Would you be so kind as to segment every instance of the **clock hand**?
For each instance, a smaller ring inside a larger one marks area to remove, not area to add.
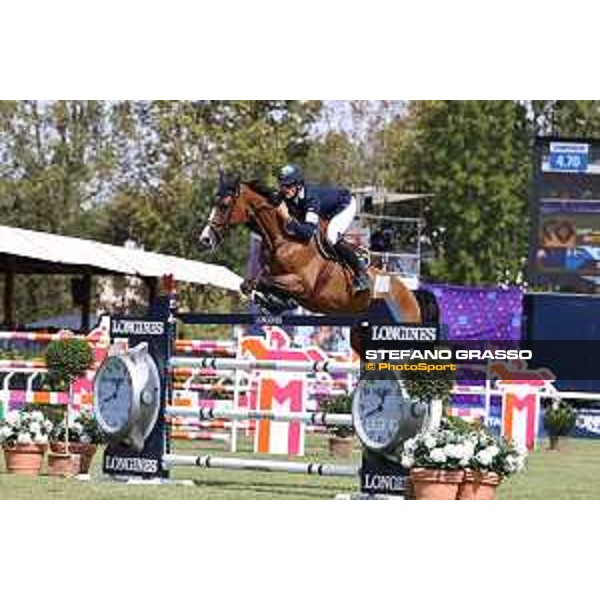
[[[383,408],[384,402],[381,402],[377,407],[364,415],[365,420],[366,419],[373,415],[377,413],[382,412]]]
[[[101,402],[106,403],[107,403],[113,400],[112,399],[116,398],[117,395],[116,392],[106,397],[101,399]]]

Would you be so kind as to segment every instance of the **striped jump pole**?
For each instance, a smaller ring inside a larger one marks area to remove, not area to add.
[[[319,425],[352,426],[352,414],[336,414],[320,412],[288,413],[281,414],[271,411],[233,409],[205,407],[196,408],[178,407],[166,407],[166,415],[170,417],[192,417],[200,420],[227,419],[232,421],[249,420],[267,420],[281,422],[300,422],[312,425]]]
[[[171,439],[184,440],[207,441],[218,441],[229,445],[231,441],[231,435],[227,433],[222,433],[206,431],[198,431],[180,430],[178,429],[174,431],[171,431],[170,435]]]
[[[176,352],[184,354],[192,354],[199,353],[230,356],[235,355],[236,351],[237,343],[234,341],[216,340],[218,341],[177,339],[175,343]]]
[[[295,474],[341,477],[358,477],[360,465],[340,465],[321,463],[309,463],[254,459],[245,459],[229,457],[220,457],[208,455],[193,456],[168,454],[163,456],[163,463],[167,468],[177,466],[184,466],[206,468],[213,468],[229,470],[244,470],[266,472],[279,472]]]
[[[232,370],[236,369],[249,371],[256,370],[267,370],[293,372],[314,372],[337,373],[348,373],[357,372],[361,369],[358,364],[350,363],[343,363],[327,360],[308,361],[276,360],[244,358],[194,357],[187,357],[175,356],[170,359],[169,364],[172,369],[181,370],[189,369],[194,370],[209,369],[222,370]]]

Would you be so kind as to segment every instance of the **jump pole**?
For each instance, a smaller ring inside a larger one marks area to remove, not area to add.
[[[198,408],[176,407],[166,407],[166,415],[170,417],[181,417],[196,418],[200,420],[226,419],[231,421],[250,420],[267,420],[279,422],[300,422],[311,425],[352,426],[352,414],[338,414],[319,412],[311,412],[287,414],[282,414],[271,411],[230,409],[222,408],[212,408],[204,407]]]
[[[240,372],[264,369],[292,372],[314,372],[347,373],[356,371],[358,366],[327,360],[297,362],[282,360],[263,360],[240,358],[176,356],[176,325],[178,318],[176,297],[169,295],[158,298],[148,314],[142,317],[125,316],[112,316],[110,320],[110,340],[125,339],[130,347],[146,341],[161,374],[161,404],[158,418],[141,451],[137,452],[117,441],[106,448],[103,459],[103,472],[116,477],[140,477],[147,480],[161,480],[169,477],[170,466],[193,466],[228,469],[284,472],[311,475],[338,476],[359,476],[360,465],[341,465],[246,459],[212,456],[188,456],[172,454],[167,433],[167,418],[171,416],[214,418],[231,418],[232,424],[246,419],[295,420],[297,416],[277,415],[269,411],[255,412],[236,409],[209,409],[203,410],[179,408],[171,405],[172,392],[171,375],[174,370],[200,370],[204,368]],[[300,416],[307,424],[351,424],[351,415],[329,415],[304,413]],[[215,315],[187,315],[186,322],[211,323]],[[237,321],[237,315],[221,315],[221,320],[228,322]],[[270,319],[258,319],[253,322],[271,326]],[[343,318],[330,319],[341,326]]]
[[[266,370],[292,372],[298,372],[353,373],[359,370],[359,366],[348,363],[340,363],[331,360],[315,361],[270,360],[266,359],[236,358],[201,357],[191,357],[173,356],[168,363],[172,369],[191,370],[211,369],[222,370],[233,370],[237,369],[246,371],[259,370]]]
[[[266,472],[283,472],[293,474],[345,477],[358,477],[360,466],[356,465],[341,465],[318,463],[303,463],[299,462],[253,459],[245,459],[229,457],[220,457],[208,455],[175,455],[169,454],[163,456],[163,463],[166,468],[177,466],[182,466],[206,468],[214,468],[228,470],[244,470]]]

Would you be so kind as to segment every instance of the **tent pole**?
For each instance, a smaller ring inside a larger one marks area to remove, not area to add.
[[[4,293],[3,302],[4,324],[7,328],[14,328],[14,293],[15,271],[14,260],[9,260],[7,266],[4,276]]]
[[[83,282],[83,295],[81,307],[81,329],[85,332],[89,332],[90,326],[91,299],[92,283],[92,275],[89,273],[85,273],[82,278]]]

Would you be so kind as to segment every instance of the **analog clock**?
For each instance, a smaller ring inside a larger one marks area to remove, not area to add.
[[[121,442],[139,451],[143,448],[145,440],[152,430],[159,414],[161,389],[159,373],[155,361],[148,352],[147,344],[143,343],[132,349],[124,350],[114,348],[99,368],[94,381],[94,401],[95,413],[100,426],[111,442]]]
[[[392,451],[405,440],[415,435],[427,425],[428,412],[426,405],[411,400],[407,395],[400,379],[392,373],[375,380],[365,379],[359,381],[353,397],[353,419],[356,432],[360,440],[368,449],[383,453]]]
[[[103,430],[110,435],[116,435],[128,428],[131,408],[131,401],[133,394],[133,374],[127,361],[122,356],[109,356],[101,366],[95,381],[95,402],[97,418]]]

